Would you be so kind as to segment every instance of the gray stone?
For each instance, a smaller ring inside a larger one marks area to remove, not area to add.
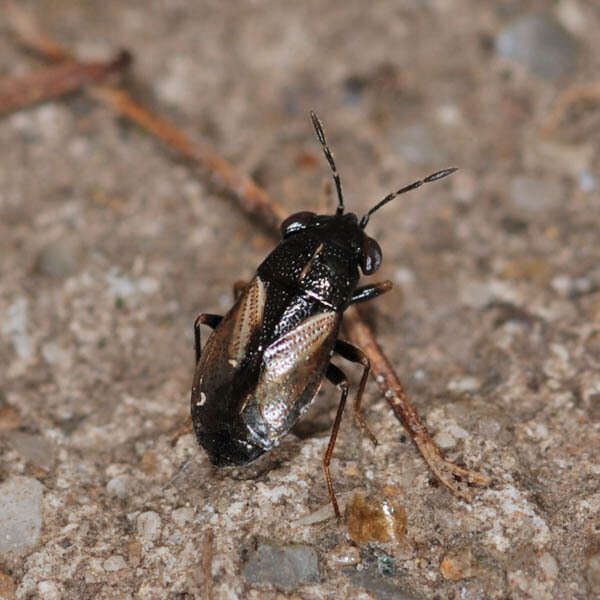
[[[372,596],[378,600],[420,600],[421,597],[405,590],[390,581],[387,575],[383,575],[377,566],[371,564],[366,568],[359,570],[352,568],[347,568],[343,570],[344,574],[351,580],[354,585],[366,589]]]
[[[161,533],[161,520],[159,515],[153,511],[146,511],[138,516],[137,521],[137,527],[138,535],[144,540],[153,542],[157,540]]]
[[[41,506],[44,486],[34,478],[15,476],[0,484],[0,554],[13,553],[19,555],[23,554],[38,544],[42,521],[42,515]]]
[[[41,274],[56,278],[63,278],[72,275],[77,271],[79,259],[81,251],[79,244],[67,238],[60,238],[49,243],[42,247],[38,254],[36,264],[37,271]]]
[[[579,185],[581,190],[587,193],[592,193],[598,189],[598,180],[595,174],[590,170],[586,170],[579,174]]]
[[[106,487],[109,494],[116,496],[121,499],[126,498],[131,492],[133,481],[131,476],[127,474],[122,474],[114,477],[109,480]]]
[[[11,303],[3,316],[3,321],[0,329],[3,334],[11,339],[14,348],[18,358],[24,361],[29,361],[33,355],[33,342],[28,332],[29,322],[29,301],[24,295],[20,295]]]
[[[513,178],[510,182],[508,191],[511,204],[522,213],[536,214],[541,213],[545,213],[549,210],[558,208],[562,202],[562,191],[560,186],[554,181],[536,178],[530,176],[520,175]]]
[[[122,556],[118,555],[113,555],[106,559],[103,564],[104,569],[109,572],[114,571],[118,571],[127,568],[127,564],[125,560]]]
[[[541,14],[535,14],[519,18],[501,31],[496,40],[496,50],[500,56],[515,61],[537,76],[546,79],[555,79],[567,73],[573,69],[577,53],[577,45],[568,32],[549,16]]]
[[[406,160],[411,163],[418,164],[429,164],[443,161],[443,154],[434,138],[430,129],[426,124],[419,122],[410,125],[400,130],[394,138],[393,145],[395,150]]]
[[[14,448],[21,456],[35,465],[47,471],[53,466],[55,458],[55,448],[52,443],[39,435],[34,435],[17,431],[6,433],[6,437]]]
[[[311,546],[300,544],[292,544],[284,546],[261,544],[251,556],[243,571],[243,575],[248,582],[270,584],[285,589],[291,590],[299,585],[319,582],[320,578],[319,560],[316,552]]]

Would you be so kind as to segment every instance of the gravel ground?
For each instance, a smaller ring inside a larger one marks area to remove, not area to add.
[[[372,218],[368,232],[379,240],[385,259],[378,278],[394,280],[394,290],[371,304],[370,320],[377,337],[440,446],[449,457],[491,475],[496,483],[467,506],[436,483],[374,385],[368,385],[364,413],[380,444],[375,449],[345,416],[332,464],[333,482],[350,518],[340,525],[331,517],[321,463],[339,395],[326,385],[305,421],[274,452],[249,468],[215,470],[190,434],[176,436],[188,416],[193,360],[192,322],[199,312],[223,313],[230,306],[232,282],[248,278],[274,242],[193,170],[179,163],[154,140],[82,94],[3,117],[0,130],[0,598],[362,598],[600,598],[600,192],[599,8],[586,0],[495,2],[274,2],[169,1],[87,2],[37,0],[22,3],[54,37],[84,59],[106,58],[124,46],[135,56],[126,89],[251,175],[290,212],[325,207],[324,183],[330,177],[307,116],[311,108],[321,115],[343,179],[347,206],[360,214],[393,189],[447,165],[461,168],[452,178],[400,198]],[[0,14],[0,76],[17,76],[41,65],[6,33]],[[384,501],[395,508],[396,527],[391,537],[355,525]],[[576,89],[564,110],[558,110],[562,91]],[[353,381],[360,373],[344,364]]]

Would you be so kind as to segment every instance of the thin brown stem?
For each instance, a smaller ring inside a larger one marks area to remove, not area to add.
[[[211,178],[215,184],[234,197],[244,211],[259,219],[272,231],[278,231],[278,225],[287,215],[283,208],[270,200],[265,191],[250,178],[239,172],[207,146],[194,143],[183,131],[166,119],[152,112],[131,97],[126,91],[105,86],[91,86],[84,91],[114,111],[117,115],[128,118],[144,130],[157,138],[180,157],[192,163]],[[69,51],[56,42],[34,22],[31,18],[12,2],[7,2],[7,17],[13,31],[23,45],[50,60],[64,61],[71,64],[78,64]]]
[[[213,586],[212,567],[214,551],[214,534],[212,529],[208,529],[205,536],[203,556],[202,559],[202,570],[204,575],[203,588],[203,596],[204,600],[213,600]]]
[[[586,102],[596,104],[600,103],[600,80],[583,84],[577,84],[565,89],[554,103],[553,107],[545,116],[540,129],[540,133],[542,137],[549,137],[555,132],[570,110],[579,102]]]
[[[93,62],[81,63],[70,61],[44,67],[22,77],[10,78],[3,78],[0,82],[0,116],[29,106],[75,92],[91,84],[100,82],[116,72],[124,69],[130,63],[130,55],[125,52],[120,52],[114,59],[104,62]]]
[[[369,358],[373,375],[386,400],[403,426],[414,442],[427,464],[439,480],[455,495],[470,502],[471,498],[467,483],[486,486],[491,483],[490,478],[477,472],[463,468],[444,458],[412,404],[392,366],[375,340],[372,332],[361,317],[358,307],[350,306],[346,313],[345,327],[353,342],[357,344]]]
[[[97,86],[88,90],[93,97],[112,109],[120,116],[125,116],[134,122],[144,130],[157,138],[172,150],[210,176],[213,182],[235,198],[244,211],[262,220],[269,229],[276,230],[281,220],[287,216],[283,208],[270,201],[265,191],[254,183],[252,179],[240,173],[229,163],[211,150],[208,146],[196,144],[180,129],[166,119],[148,110],[123,90]]]

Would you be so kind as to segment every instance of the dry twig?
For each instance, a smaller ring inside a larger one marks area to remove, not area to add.
[[[130,61],[130,55],[123,50],[114,59],[104,62],[92,62],[80,63],[72,61],[63,62],[40,69],[23,77],[7,78],[0,80],[0,116],[38,103],[59,97],[79,90],[93,83],[98,83],[116,72],[125,69]]]
[[[578,102],[584,101],[596,103],[600,103],[600,81],[590,83],[573,85],[562,92],[554,104],[553,108],[545,117],[540,132],[541,136],[548,137],[554,133],[567,113],[570,108]]]
[[[287,216],[283,208],[270,201],[265,191],[254,183],[252,179],[240,173],[208,147],[196,144],[182,131],[166,119],[153,113],[137,102],[125,91],[106,86],[88,86],[85,91],[121,116],[125,116],[166,144],[168,148],[200,169],[209,176],[211,180],[239,202],[243,209],[262,220],[268,227],[277,228],[280,221]],[[6,13],[10,25],[21,43],[29,49],[50,60],[64,61],[71,64],[77,64],[75,57],[43,31],[39,27],[28,15],[11,2],[6,2]]]
[[[204,549],[202,560],[202,569],[204,577],[203,586],[203,594],[204,600],[213,600],[212,586],[213,588],[212,568],[214,549],[214,534],[212,529],[208,529],[205,536]]]

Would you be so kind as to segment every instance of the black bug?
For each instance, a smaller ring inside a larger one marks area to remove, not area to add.
[[[361,350],[337,338],[343,314],[348,305],[373,299],[391,288],[391,282],[387,281],[357,287],[361,274],[373,275],[382,262],[382,253],[378,243],[364,232],[370,216],[397,196],[453,173],[455,168],[444,169],[388,195],[359,220],[354,213],[345,213],[340,178],[318,117],[311,112],[312,123],[332,171],[338,198],[337,211],[332,215],[320,215],[310,212],[299,212],[288,217],[281,225],[282,240],[260,266],[249,284],[235,289],[236,301],[226,316],[202,313],[195,321],[196,366],[191,396],[191,414],[197,438],[215,466],[245,465],[277,446],[314,399],[324,376],[341,390],[341,397],[323,464],[328,491],[336,516],[340,514],[332,484],[329,467],[349,387],[345,374],[330,360],[335,353],[364,367],[353,407],[358,426],[375,442],[360,413],[360,404],[370,368],[369,361]],[[214,329],[205,346],[201,349],[200,324]]]

